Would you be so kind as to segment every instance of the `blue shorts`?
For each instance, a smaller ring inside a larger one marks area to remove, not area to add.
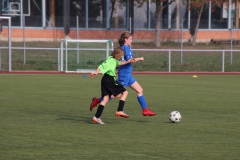
[[[119,74],[118,76],[118,80],[117,81],[125,87],[130,86],[136,81],[134,77],[130,74]]]

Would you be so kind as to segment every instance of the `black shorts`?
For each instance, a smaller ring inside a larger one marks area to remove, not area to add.
[[[102,78],[101,83],[101,87],[102,97],[106,96],[107,95],[111,96],[112,95],[116,96],[124,92],[125,90],[126,92],[126,90],[122,84],[120,84],[116,81],[115,80],[113,76],[109,76],[108,74],[104,74],[104,76]]]

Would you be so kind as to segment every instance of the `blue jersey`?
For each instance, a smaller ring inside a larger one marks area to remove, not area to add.
[[[129,64],[122,65],[119,67],[118,74],[118,79],[117,81],[125,87],[130,86],[136,81],[134,77],[132,75],[132,63],[127,63]],[[125,45],[121,46],[121,47],[124,51],[124,56],[122,60],[128,61],[129,59],[133,58],[134,55],[132,51],[129,46]]]
[[[132,58],[133,58],[134,54],[130,48],[129,46],[125,45],[121,46],[121,47],[124,51],[124,56],[122,60],[127,61]],[[129,63],[125,65],[121,65],[119,68],[119,71],[117,71],[123,74],[131,74],[132,72],[132,63]]]

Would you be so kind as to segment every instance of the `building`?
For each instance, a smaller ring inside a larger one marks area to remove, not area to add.
[[[134,39],[141,41],[155,41],[156,15],[156,6],[155,2],[148,1],[141,4],[141,0],[59,0],[2,0],[0,16],[10,16],[12,25],[12,39],[17,40],[22,40],[23,35],[26,39],[37,40],[57,40],[68,37],[75,39],[77,38],[84,39],[117,39],[122,31],[128,30],[134,32]],[[200,20],[199,29],[197,36],[197,41],[209,41],[212,39],[230,39],[230,29],[233,33],[233,39],[240,39],[239,26],[239,7],[231,0],[223,4],[215,5],[210,2],[206,3]],[[163,41],[179,41],[182,37],[184,41],[189,40],[196,24],[197,14],[194,10],[189,10],[188,3],[181,0],[176,0],[163,10],[161,18],[161,32],[160,39]],[[0,37],[7,37],[7,23],[1,19]],[[135,4],[131,7],[132,2]],[[163,5],[167,3],[166,1]]]

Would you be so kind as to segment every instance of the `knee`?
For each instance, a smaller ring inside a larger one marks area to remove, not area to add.
[[[127,90],[123,92],[122,95],[126,95],[127,96],[128,95],[128,91]]]
[[[107,103],[109,100],[109,96],[104,96],[106,97],[103,97],[102,101],[103,103]]]
[[[138,93],[136,94],[142,95],[143,93],[143,89],[141,88],[136,91]]]

